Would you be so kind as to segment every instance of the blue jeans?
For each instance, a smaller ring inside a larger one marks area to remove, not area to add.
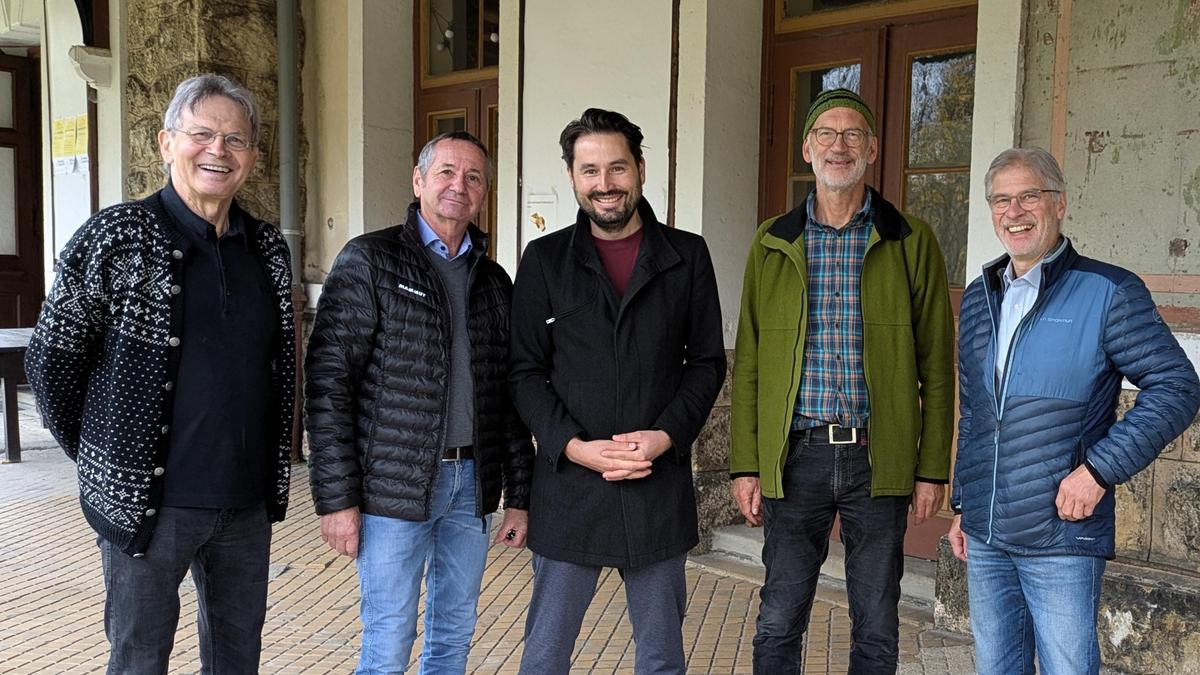
[[[476,517],[475,461],[471,460],[442,461],[432,491],[429,520],[420,522],[363,514],[357,563],[361,589],[362,648],[356,674],[405,673],[416,636],[417,612],[422,576],[426,584],[423,648],[419,673],[464,673],[477,617],[476,610],[489,542],[488,531],[490,516]]]
[[[144,558],[132,558],[105,540],[99,539],[106,592],[105,629],[110,645],[109,674],[166,674],[180,612],[179,586],[190,567],[197,592],[199,649],[202,673],[257,673],[266,607],[271,529],[264,506],[244,509],[161,508],[155,529]]]
[[[903,573],[903,545],[910,497],[870,497],[871,472],[867,446],[854,444],[832,445],[817,433],[793,432],[783,474],[783,499],[763,499],[765,538],[763,557],[766,571],[754,641],[754,673],[778,675],[802,672],[801,639],[806,630],[821,568],[828,554],[829,539],[835,514],[840,515],[841,535],[845,550],[846,587],[852,627],[849,673],[895,673],[898,659],[900,579]]]
[[[967,567],[971,623],[974,636],[977,670],[980,675],[1033,675],[1035,652],[1041,674],[1098,674],[1100,662],[1096,625],[1102,578],[1106,564],[1104,558],[1072,555],[1030,556],[1011,554],[968,536]]]
[[[546,558],[535,553],[533,557],[534,585],[525,628],[525,645],[519,672],[523,675],[567,675],[571,668],[571,657],[586,612],[594,596],[601,567],[583,565]],[[635,644],[635,670],[638,675],[685,675],[686,663],[682,640],[682,628],[687,604],[686,553],[641,567],[618,570],[625,584],[629,620],[632,625]]]

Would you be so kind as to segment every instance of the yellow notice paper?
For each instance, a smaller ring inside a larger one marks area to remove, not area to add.
[[[53,174],[62,175],[70,173],[74,168],[75,159],[76,127],[76,117],[72,117],[53,119],[52,146]]]
[[[88,136],[89,132],[88,117],[85,113],[76,117],[76,122],[74,156],[76,164],[76,169],[80,172],[86,174],[89,168],[88,159],[88,147],[89,141]]]

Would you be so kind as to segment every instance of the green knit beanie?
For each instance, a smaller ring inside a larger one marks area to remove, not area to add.
[[[822,91],[811,104],[806,117],[802,138],[806,138],[818,117],[825,112],[831,109],[844,107],[852,109],[860,113],[866,120],[871,132],[876,133],[876,121],[872,112],[858,95],[853,91],[842,88]]]

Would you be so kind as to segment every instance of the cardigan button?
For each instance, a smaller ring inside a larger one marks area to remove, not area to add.
[[[173,295],[178,295],[182,289],[180,285],[172,285],[170,288],[170,293]]]
[[[164,467],[155,467],[153,470],[153,474],[156,476],[162,476],[165,472],[165,471]]]
[[[171,252],[172,257],[177,260],[183,259],[183,254],[181,250],[176,249]]]
[[[172,391],[174,387],[174,386],[173,382],[169,381],[168,381],[163,384],[163,388],[167,391]]]
[[[170,429],[169,425],[163,425],[161,428],[161,432],[164,436],[165,435],[170,432],[169,431]]]
[[[177,337],[170,337],[168,341],[169,346],[174,347],[179,347],[181,340]]]

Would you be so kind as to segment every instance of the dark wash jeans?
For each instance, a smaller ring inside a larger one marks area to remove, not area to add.
[[[198,596],[198,631],[202,673],[216,675],[257,673],[266,605],[271,528],[264,506],[242,509],[162,508],[145,558],[132,558],[105,540],[99,540],[106,588],[105,629],[110,645],[109,674],[166,674],[180,612],[179,586],[190,567]]]
[[[766,675],[779,675],[802,672],[801,639],[806,630],[822,564],[828,555],[829,538],[835,514],[840,515],[852,633],[849,673],[874,674],[896,672],[898,655],[898,605],[903,567],[903,545],[910,497],[870,497],[871,469],[866,445],[830,445],[823,433],[792,432],[783,477],[784,499],[763,499],[765,536],[763,555],[766,571],[754,644],[754,673]]]

